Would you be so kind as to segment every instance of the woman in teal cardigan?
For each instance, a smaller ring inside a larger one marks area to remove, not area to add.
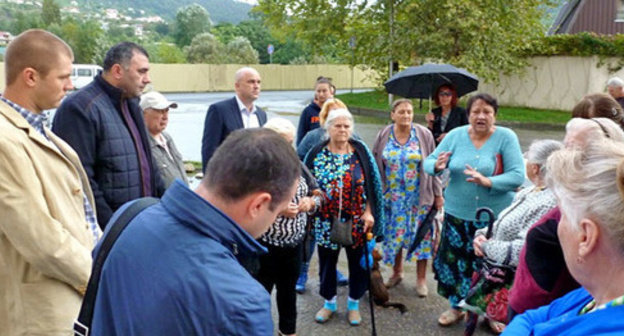
[[[445,202],[445,218],[439,248],[434,261],[434,267],[438,283],[438,293],[450,300],[451,308],[442,313],[438,321],[440,325],[447,326],[459,321],[464,314],[456,307],[460,300],[465,297],[469,289],[473,272],[479,268],[479,261],[474,254],[472,243],[475,231],[488,223],[475,220],[476,210],[481,207],[489,207],[496,215],[510,204],[518,187],[523,183],[525,176],[525,169],[519,142],[513,130],[495,125],[498,106],[495,98],[488,94],[482,93],[471,97],[467,104],[469,125],[451,130],[436,149],[424,162],[425,171],[430,174],[439,174],[448,167],[450,173],[450,181],[444,194]]]

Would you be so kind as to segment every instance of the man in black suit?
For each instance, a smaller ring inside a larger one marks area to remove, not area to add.
[[[261,78],[259,74],[255,69],[249,67],[245,67],[238,70],[235,74],[235,97],[212,104],[209,108],[206,116],[202,141],[202,167],[204,172],[208,162],[217,148],[232,131],[243,128],[261,127],[267,120],[266,112],[254,105],[254,101],[258,98],[261,88]]]

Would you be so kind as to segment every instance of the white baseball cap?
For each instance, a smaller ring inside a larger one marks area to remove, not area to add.
[[[168,108],[177,108],[178,104],[172,101],[168,101],[162,94],[156,91],[152,91],[142,95],[140,99],[140,106],[142,110],[150,108],[162,110]]]

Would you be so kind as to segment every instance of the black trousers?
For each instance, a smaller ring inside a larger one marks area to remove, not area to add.
[[[296,318],[297,318],[295,285],[300,272],[302,256],[302,245],[301,243],[294,247],[278,247],[262,243],[268,250],[267,254],[260,257],[260,267],[256,278],[265,288],[270,294],[275,286],[277,291],[276,296],[279,319],[279,331],[285,334],[292,334],[296,332]]]
[[[319,245],[318,250],[320,273],[320,295],[327,300],[331,300],[336,295],[337,291],[336,267],[340,250],[333,250]],[[359,247],[354,249],[350,247],[345,247],[348,262],[349,274],[349,297],[356,300],[362,297],[368,288],[369,276],[364,268],[359,265],[363,254],[363,247]]]

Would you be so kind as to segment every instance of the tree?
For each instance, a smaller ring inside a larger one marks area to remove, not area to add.
[[[387,70],[391,61],[396,61],[405,66],[431,62],[444,62],[467,68],[484,79],[496,81],[501,71],[508,73],[523,68],[525,61],[518,51],[533,39],[544,34],[545,28],[541,21],[545,11],[552,4],[551,0],[383,0],[373,1],[351,0],[317,1],[293,0],[261,0],[255,10],[264,14],[264,21],[274,33],[282,35],[292,34],[312,48],[311,53],[369,65],[380,74],[380,79],[387,79]],[[355,36],[356,44],[353,54],[349,47],[349,39]]]
[[[258,53],[252,46],[248,39],[244,37],[239,36],[232,39],[225,47],[227,58],[226,62],[233,64],[257,64],[259,61],[258,57]]]
[[[13,35],[17,35],[29,29],[36,28],[43,28],[43,23],[39,16],[30,15],[20,11],[16,13],[15,18],[11,27],[11,32]]]
[[[184,52],[175,45],[171,43],[157,42],[145,46],[149,54],[151,63],[186,63],[186,58]]]
[[[203,33],[194,37],[190,45],[184,48],[184,50],[188,62],[193,63],[222,64],[224,59],[224,45],[210,33]]]
[[[74,63],[100,64],[107,49],[112,45],[105,37],[104,32],[97,21],[91,20],[83,22],[78,22],[72,19],[68,19],[61,25],[53,24],[48,27],[49,31],[57,35],[67,42],[71,47],[74,53]]]
[[[182,8],[176,13],[175,30],[174,36],[176,44],[180,47],[183,47],[189,45],[195,36],[209,31],[211,26],[209,14],[203,6],[197,4],[193,4]]]
[[[42,7],[41,18],[46,27],[54,23],[61,24],[61,17],[60,8],[58,4],[53,0],[43,0]]]

